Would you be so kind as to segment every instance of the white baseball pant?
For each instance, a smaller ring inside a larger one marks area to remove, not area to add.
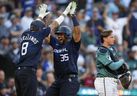
[[[99,77],[101,78],[97,77],[95,80],[94,85],[95,85],[95,89],[97,90],[99,96],[118,96],[117,83],[117,79],[108,77],[103,77],[105,78],[101,77],[103,78]]]

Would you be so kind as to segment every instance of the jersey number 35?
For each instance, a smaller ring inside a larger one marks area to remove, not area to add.
[[[61,58],[61,62],[68,61],[69,59],[69,58],[68,54],[60,54]]]

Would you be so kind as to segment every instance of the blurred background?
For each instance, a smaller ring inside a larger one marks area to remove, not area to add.
[[[81,87],[78,93],[78,96],[97,96],[97,93],[94,88],[94,82],[96,75],[96,66],[95,59],[96,61],[95,55],[97,48],[100,44],[100,40],[99,36],[101,31],[108,29],[113,30],[116,37],[116,46],[118,50],[118,54],[119,58],[124,58],[128,65],[132,74],[133,79],[131,84],[128,90],[124,90],[119,81],[118,84],[119,96],[137,96],[137,38],[137,0],[77,0],[78,6],[76,14],[78,20],[80,24],[80,28],[82,33],[82,42],[79,57],[77,62],[79,71],[79,79],[81,83]],[[44,3],[48,5],[48,9],[51,13],[43,19],[48,26],[52,20],[59,16],[70,1],[71,0],[0,0],[0,96],[16,96],[15,87],[14,76],[15,66],[18,62],[19,58],[19,47],[20,47],[19,43],[20,37],[24,30],[28,29],[31,22],[37,17],[38,13],[38,9],[37,9],[40,4]],[[37,70],[37,79],[38,81],[37,96],[44,96],[48,87],[53,83],[55,79],[53,74],[54,70],[53,67],[52,52],[52,48],[44,43],[43,46],[41,57],[39,61],[39,66]],[[71,19],[68,17],[66,17],[62,25],[66,25],[72,28],[73,26]]]

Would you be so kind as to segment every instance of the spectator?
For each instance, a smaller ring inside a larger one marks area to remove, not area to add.
[[[97,47],[91,44],[87,46],[86,51],[85,61],[86,59],[85,63],[86,61],[86,66],[90,66],[89,65],[94,63],[95,59],[95,54],[97,50]]]
[[[114,1],[114,0],[112,1],[114,2],[109,2],[107,8],[108,6],[107,11],[108,9],[108,15],[111,19],[112,17],[112,15],[115,10],[118,10],[119,12],[119,9],[115,2]]]
[[[11,38],[19,38],[23,32],[22,28],[20,24],[20,18],[14,15],[12,15],[11,18],[12,26],[10,28]]]
[[[131,50],[134,52],[134,59],[137,60],[137,45],[133,45],[135,46],[132,46]]]
[[[136,28],[137,22],[137,14],[136,16],[137,12],[137,9],[136,11],[137,7],[137,1],[135,0],[132,1],[134,2],[131,2],[129,11],[130,11],[128,23],[126,27],[126,29],[128,36],[128,40],[127,40],[129,44],[129,48],[131,48],[135,43],[136,45],[137,33],[137,26]]]
[[[113,9],[112,12],[112,18],[108,17],[106,12],[104,12],[104,16],[107,29],[109,29],[113,30],[114,34],[114,36],[115,34],[119,45],[123,44],[122,32],[123,32],[124,25],[128,24],[127,23],[127,19],[128,21],[127,17],[119,18],[119,9]]]
[[[86,72],[80,77],[80,80],[82,80],[84,86],[88,87],[95,88],[94,86],[94,82],[96,73],[96,68],[95,64],[90,64],[87,68]]]
[[[124,43],[123,45],[118,45],[114,47],[116,48],[117,46],[117,51],[118,51],[117,55],[119,59],[124,59],[122,58],[127,59],[128,56],[127,55],[129,50],[128,49],[124,49],[124,45],[123,47]]]
[[[54,75],[52,71],[48,72],[47,71],[46,78],[46,86],[49,87],[50,87],[55,80]]]
[[[16,96],[15,89],[15,82],[14,78],[9,78],[7,84],[7,90],[9,95],[12,96]]]
[[[126,61],[129,66],[129,69],[132,71],[136,69],[137,67],[137,60],[135,60],[134,55],[134,50],[130,50],[132,51],[128,51],[128,56],[127,54],[128,57]]]
[[[42,60],[40,61],[42,61],[41,65],[44,72],[53,71],[53,63],[50,61],[52,61],[52,57],[51,52],[52,48],[49,46],[45,46],[42,51],[42,57],[41,55]]]
[[[92,16],[93,0],[87,0],[87,2],[86,2],[86,16],[87,16],[87,18],[90,18]],[[83,3],[81,5],[83,5]],[[84,0],[83,0],[84,1]],[[86,1],[86,0],[85,1]],[[84,8],[83,8],[84,9]]]
[[[85,32],[86,23],[85,18],[85,11],[86,10],[82,9],[78,11],[77,14],[77,19],[78,19],[81,32]]]
[[[6,87],[2,84],[0,84],[0,96],[10,96],[7,91]]]
[[[88,26],[86,26],[86,32],[83,32],[82,35],[82,42],[84,45],[86,47],[91,44],[96,44],[96,37],[94,36],[95,34],[93,28],[92,28]]]
[[[8,20],[8,19],[10,15],[10,13],[6,11],[9,9],[7,8],[6,3],[4,3],[0,5],[0,16],[1,14],[4,18],[4,24],[8,29],[11,25],[11,24]]]
[[[5,78],[5,74],[3,70],[0,70],[0,96],[9,96],[8,93],[8,91],[7,91],[5,83],[4,84]]]
[[[17,64],[19,60],[19,48],[18,39],[17,38],[13,38],[11,41],[12,47],[9,53],[9,55],[12,61],[12,63]]]
[[[35,7],[33,6],[37,3],[36,2],[35,0],[20,0],[21,6],[22,4],[23,11],[25,11],[28,7],[33,8]]]
[[[46,92],[46,87],[43,80],[42,79],[43,71],[40,67],[39,69],[38,67],[37,72],[36,74],[38,83],[37,92],[37,96],[45,96]]]
[[[28,7],[27,9],[26,7],[25,14],[21,19],[21,25],[23,29],[23,31],[27,30],[28,29],[30,25],[33,20],[32,15],[33,15],[32,8]]]
[[[114,0],[115,5],[119,8],[119,16],[121,17],[125,17],[127,15],[127,11],[126,8],[122,2],[122,0]],[[127,1],[129,0],[125,0]]]
[[[0,55],[4,56],[8,55],[9,52],[11,48],[10,45],[10,41],[8,37],[2,37],[0,43]]]
[[[3,37],[9,37],[10,35],[10,33],[6,26],[4,24],[4,19],[5,17],[1,15],[0,16],[0,39]]]
[[[3,4],[1,4],[0,7],[0,16],[1,14],[4,18],[4,20],[7,20],[9,15],[6,9],[6,6]]]
[[[101,41],[100,43],[100,37],[99,39],[100,32],[102,32],[103,31],[105,26],[104,22],[100,17],[100,16],[98,8],[95,7],[93,10],[93,14],[91,19],[87,22],[87,26],[93,30],[95,38],[96,38],[96,43],[94,44],[99,45],[100,45]]]
[[[80,76],[84,74],[86,70],[85,67],[85,58],[80,54],[77,61],[78,69],[79,73],[78,71],[79,74],[78,75]]]

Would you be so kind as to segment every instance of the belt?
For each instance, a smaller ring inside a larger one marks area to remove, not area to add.
[[[108,77],[96,77],[103,80],[104,78],[108,80],[111,80],[117,83],[118,81],[119,80],[114,78]]]
[[[36,69],[31,67],[17,67],[17,70],[25,69],[29,69],[35,72],[36,72]]]
[[[75,78],[79,76],[75,74],[66,74],[68,75],[58,76],[54,76],[57,78]]]
[[[68,77],[72,78],[75,77],[79,77],[75,74],[69,74]]]

